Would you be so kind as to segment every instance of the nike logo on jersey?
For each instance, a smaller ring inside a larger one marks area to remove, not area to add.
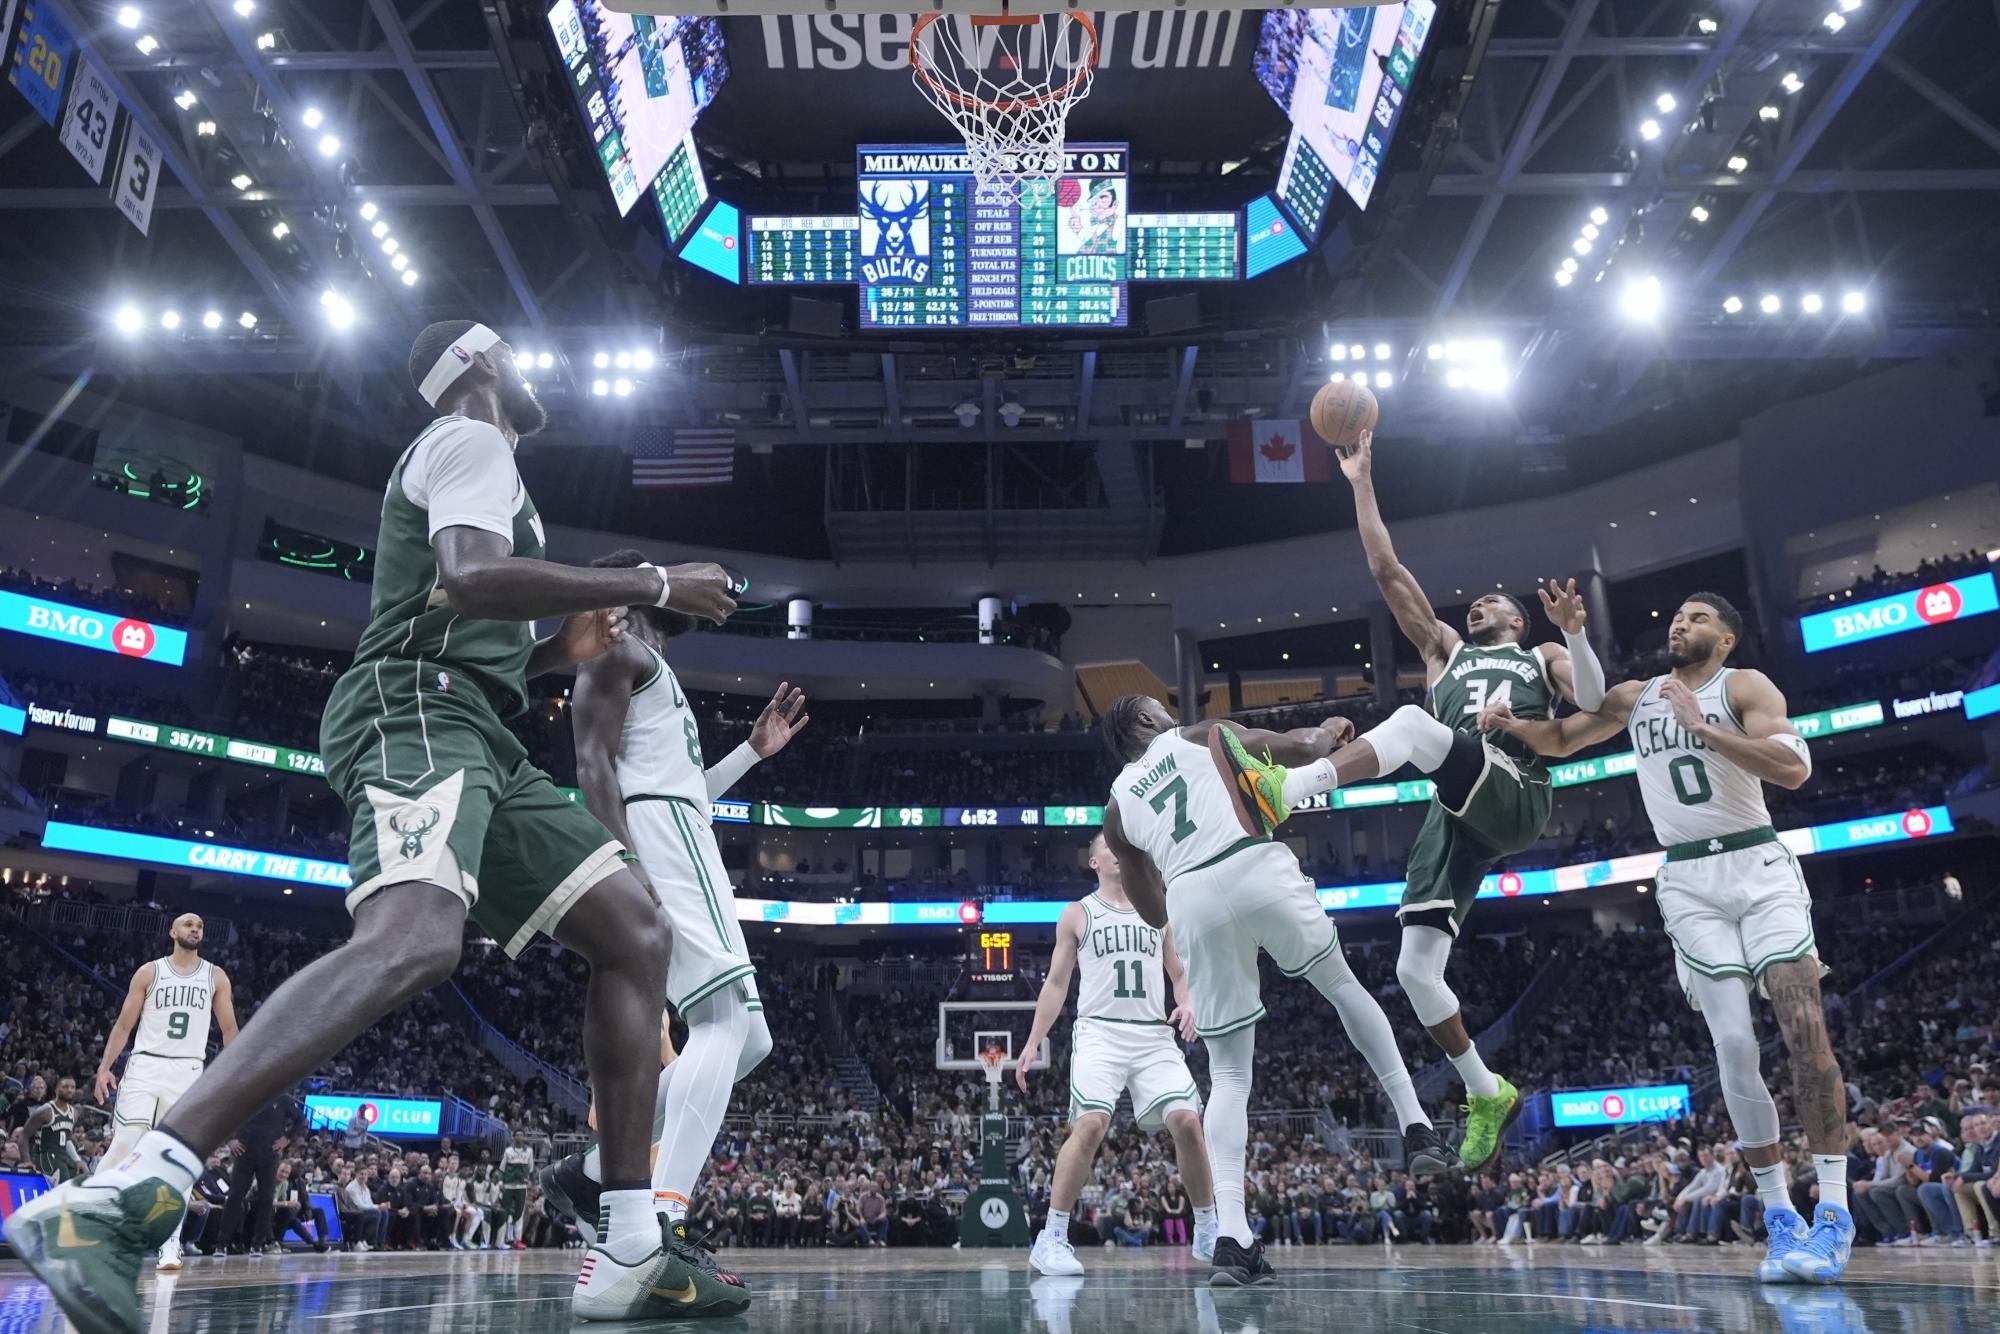
[[[1783,854],[1779,854],[1765,859],[1762,864],[1766,867],[1773,866],[1783,859]]]

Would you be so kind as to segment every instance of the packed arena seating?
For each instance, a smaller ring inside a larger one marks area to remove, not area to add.
[[[1805,613],[1823,610],[1829,602],[1871,598],[1900,590],[1963,578],[1990,569],[1992,562],[1984,550],[1975,549],[1921,560],[1914,568],[1898,571],[1885,571],[1878,562],[1869,573],[1846,586],[1799,599],[1799,609]]]
[[[123,617],[132,617],[172,626],[186,625],[187,611],[125,589],[90,585],[75,579],[54,580],[38,576],[33,571],[11,568],[0,569],[0,589],[104,612]]]

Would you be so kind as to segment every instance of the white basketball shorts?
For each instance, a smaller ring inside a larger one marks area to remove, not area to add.
[[[732,983],[741,986],[744,999],[758,1009],[755,973],[736,912],[736,902],[705,810],[673,798],[647,798],[628,802],[624,811],[635,855],[660,896],[673,936],[666,999],[684,1016],[688,1008]]]
[[[1760,983],[1765,970],[1777,963],[1817,956],[1810,898],[1794,853],[1776,841],[1705,856],[1665,863],[1659,874],[1657,896],[1666,931],[1675,946],[1677,973],[1692,1002],[1692,976],[1737,977]]]
[[[1339,948],[1337,933],[1292,852],[1281,843],[1259,842],[1173,880],[1168,888],[1167,905],[1175,946],[1185,964],[1199,1033],[1203,1037],[1219,1036],[1258,1022],[1265,1014],[1259,989],[1257,953],[1261,947],[1287,977],[1299,977]]]
[[[1200,1113],[1202,1100],[1172,1027],[1163,1021],[1156,1025],[1081,1017],[1074,1024],[1070,1072],[1071,1120],[1087,1112],[1112,1113],[1121,1092],[1130,1091],[1134,1113],[1142,1130],[1150,1132],[1162,1128],[1167,1114],[1179,1106]]]

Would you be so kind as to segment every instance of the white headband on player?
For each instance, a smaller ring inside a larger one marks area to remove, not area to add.
[[[435,409],[446,390],[471,366],[473,355],[489,349],[501,341],[500,335],[483,324],[476,324],[449,345],[425,375],[419,387],[420,395]]]

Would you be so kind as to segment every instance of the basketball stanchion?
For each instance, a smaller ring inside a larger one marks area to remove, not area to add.
[[[968,1194],[961,1217],[960,1244],[962,1248],[1022,1248],[1030,1241],[1025,1205],[1014,1187],[1007,1138],[1007,1119],[1000,1106],[1000,1090],[1003,1071],[1011,1062],[1004,1047],[991,1043],[978,1053],[988,1088],[988,1106],[981,1120],[980,1172],[976,1188]]]

